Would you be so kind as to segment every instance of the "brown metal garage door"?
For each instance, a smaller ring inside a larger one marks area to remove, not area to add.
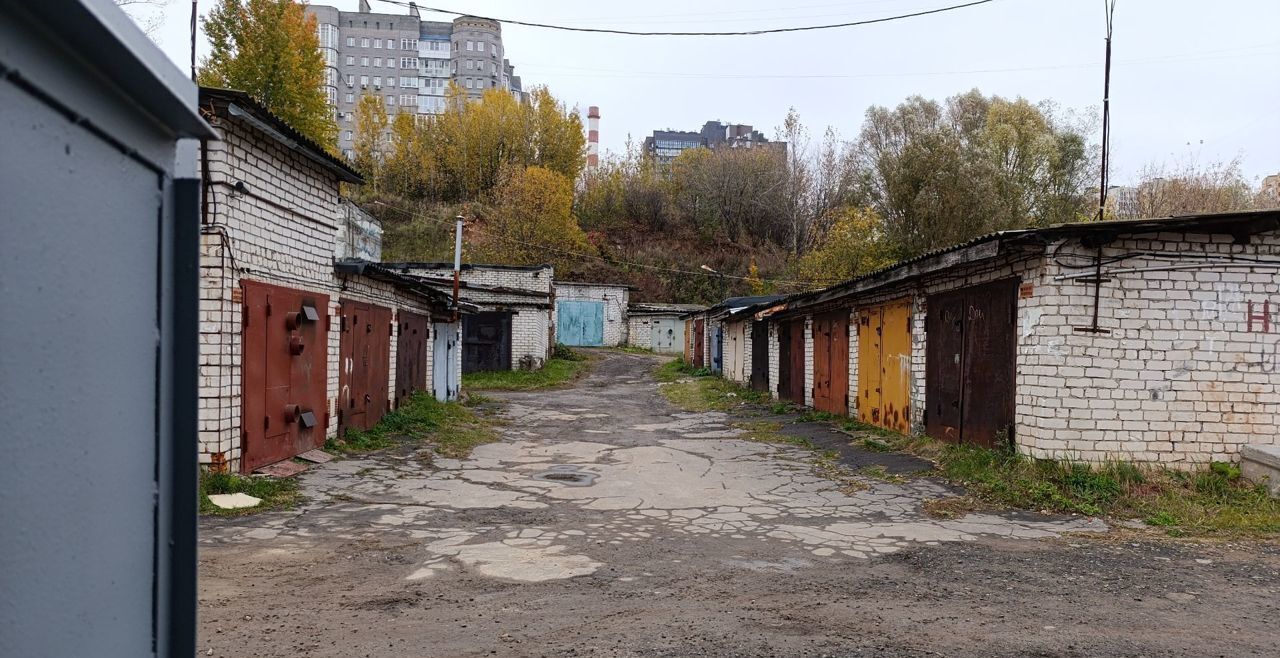
[[[1007,442],[1013,438],[1016,349],[1016,306],[1018,279],[1007,279],[987,284],[930,296],[927,301],[926,400],[927,413],[926,428],[929,435],[940,440],[994,446],[1002,434]]]
[[[840,310],[814,316],[814,409],[841,415],[847,414],[848,408],[849,351],[848,340],[848,310]]]
[[[391,311],[385,307],[352,300],[342,299],[341,304],[341,328],[339,380],[339,432],[344,435],[347,429],[368,429],[374,426],[389,409],[389,386]]]
[[[801,404],[805,404],[805,320],[801,319],[783,321],[779,323],[780,371],[778,389],[779,397]]]
[[[702,318],[694,321],[694,335],[692,347],[693,351],[693,366],[696,368],[705,368],[704,344],[705,322]]]
[[[406,402],[414,392],[427,389],[427,356],[430,343],[430,319],[422,315],[406,311],[400,311],[398,321],[396,387],[396,404],[397,408]]]
[[[326,409],[328,296],[245,280],[243,305],[241,467],[246,473],[323,445],[327,423]]]
[[[752,354],[750,369],[750,386],[752,390],[763,392],[769,391],[769,359],[768,322],[756,320],[751,323],[751,332]]]

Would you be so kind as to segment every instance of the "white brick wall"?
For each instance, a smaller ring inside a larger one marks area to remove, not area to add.
[[[329,295],[329,317],[336,316],[339,300],[345,296],[395,309],[401,306],[428,316],[429,311],[419,300],[400,294],[389,285],[359,277],[348,277],[343,285],[332,269],[341,214],[338,182],[332,173],[237,120],[219,117],[213,122],[223,135],[223,141],[208,143],[209,178],[208,230],[201,236],[200,331],[200,462],[211,463],[218,454],[235,472],[240,467],[241,389],[241,305],[231,297],[244,279]],[[332,413],[338,392],[338,357],[341,327],[334,321],[328,334],[328,403],[330,414],[329,437],[336,433],[336,418]],[[392,335],[388,390],[394,396],[396,335]],[[235,192],[231,186],[244,181],[248,193]]]
[[[813,319],[812,315],[805,316],[804,333],[805,365],[805,387],[804,391],[805,405],[812,407],[813,403],[814,375],[814,350],[813,327]]]
[[[647,349],[652,349],[651,316],[643,316],[631,315],[628,319],[627,343],[629,346]]]
[[[768,359],[770,392],[773,399],[780,399],[780,395],[778,390],[780,379],[780,347],[778,327],[778,323],[774,322],[768,322],[769,342],[769,355]]]
[[[556,282],[554,286],[556,303],[563,300],[598,301],[604,302],[603,345],[608,346],[619,346],[627,343],[628,335],[628,326],[627,311],[629,303],[629,291],[626,287],[618,286]],[[553,321],[558,316],[557,312],[552,314]]]

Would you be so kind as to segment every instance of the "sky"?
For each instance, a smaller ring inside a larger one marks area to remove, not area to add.
[[[571,108],[601,107],[601,151],[615,153],[658,129],[697,130],[708,120],[749,124],[771,137],[793,107],[816,139],[831,125],[845,138],[855,137],[868,106],[895,106],[913,94],[939,100],[975,88],[986,94],[1053,102],[1064,111],[1095,112],[1102,106],[1104,0],[997,0],[983,5],[889,23],[839,29],[755,36],[645,37],[557,31],[507,24],[503,28],[504,47],[526,89],[544,84]],[[1280,172],[1280,4],[1275,0],[1118,0],[1114,23],[1111,107],[1112,184],[1132,182],[1146,165],[1205,165],[1237,159],[1250,180]],[[735,31],[857,21],[960,4],[959,0],[795,0],[792,6],[764,0],[648,0],[644,3],[576,0],[422,0],[421,4],[484,16],[583,27],[606,27],[642,31]],[[136,10],[143,20],[159,21],[152,37],[183,70],[189,69],[189,2],[172,0],[161,8]],[[373,0],[373,11],[404,14],[405,8]],[[358,0],[332,0],[326,4],[355,12]],[[425,20],[451,20],[453,15],[422,12]],[[199,0],[202,14],[216,0]],[[201,34],[197,55],[208,51]]]

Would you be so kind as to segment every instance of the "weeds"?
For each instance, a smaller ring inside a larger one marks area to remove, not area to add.
[[[552,358],[567,361],[583,361],[587,360],[587,356],[575,351],[565,344],[557,342],[553,349]]]
[[[277,478],[265,476],[246,476],[237,474],[202,471],[199,480],[199,511],[200,515],[236,516],[274,509],[287,508],[295,504],[300,497],[299,484],[295,478]],[[261,503],[255,507],[230,510],[217,507],[209,500],[208,495],[243,493],[261,499]]]
[[[547,360],[543,367],[537,370],[518,370],[475,372],[464,374],[462,380],[464,388],[471,390],[492,390],[519,391],[545,389],[566,384],[582,376],[589,365],[585,357],[573,352],[574,358],[563,358],[557,356]]]
[[[717,377],[709,377],[693,374],[692,378],[679,378],[679,369],[674,369],[669,362],[659,369],[658,379],[669,383],[659,390],[672,403],[689,411],[725,411],[744,404],[762,404],[768,401],[769,396],[767,392],[753,391],[737,384]]]
[[[343,439],[328,439],[326,449],[349,454],[384,449],[405,441],[430,441],[438,454],[449,457],[464,457],[476,446],[497,440],[497,434],[492,430],[493,421],[457,402],[442,403],[426,393],[419,392],[398,409],[385,415],[376,426],[366,431],[348,429]]]

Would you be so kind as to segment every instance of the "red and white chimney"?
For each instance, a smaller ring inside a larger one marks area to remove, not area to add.
[[[600,115],[598,106],[590,106],[588,113],[587,159],[587,170],[588,174],[594,173],[598,169],[599,151],[599,125]]]

